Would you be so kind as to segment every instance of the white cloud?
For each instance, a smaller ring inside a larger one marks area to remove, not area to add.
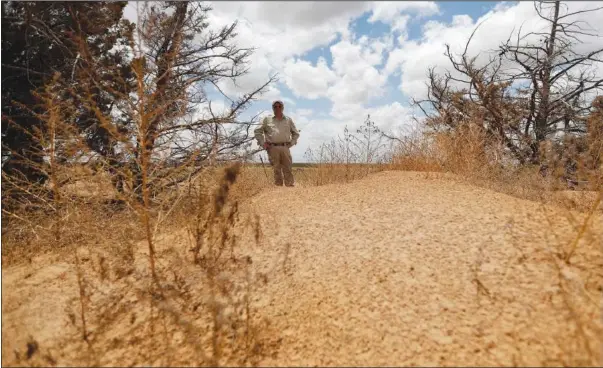
[[[326,97],[329,84],[332,84],[337,78],[334,72],[329,68],[325,59],[320,57],[315,67],[308,61],[297,59],[291,59],[286,62],[283,72],[285,76],[285,83],[297,97],[303,97],[309,99],[316,99],[322,97]]]
[[[335,103],[362,103],[382,95],[387,76],[377,70],[384,61],[386,53],[394,47],[394,36],[389,34],[377,40],[362,36],[356,41],[349,28],[350,22],[368,11],[372,11],[369,22],[392,23],[396,32],[404,34],[410,20],[407,12],[419,17],[439,13],[439,6],[434,2],[318,2],[214,2],[209,21],[215,25],[225,25],[238,18],[238,44],[259,48],[251,60],[252,68],[250,74],[240,79],[237,86],[227,80],[219,85],[228,93],[246,92],[265,81],[270,73],[275,71],[284,75],[284,81],[296,96],[311,99],[328,96]],[[332,72],[322,60],[314,66],[298,57],[315,48],[327,46],[335,40],[338,34],[342,37],[338,43],[330,47],[333,59]]]
[[[359,74],[367,66],[376,66],[382,63],[382,53],[370,49],[368,37],[362,36],[356,44],[351,41],[343,40],[329,48],[333,58],[333,69],[339,74]]]
[[[240,18],[244,18],[255,24],[269,24],[273,27],[281,30],[304,29],[308,30],[327,25],[334,22],[342,22],[347,25],[347,21],[360,15],[369,9],[371,3],[364,1],[346,1],[336,2],[314,1],[284,2],[245,1],[239,2],[216,2],[211,5],[215,12],[233,14]]]
[[[220,116],[225,114],[230,111],[230,106],[229,102],[225,100],[214,99],[200,106],[197,112],[197,118],[206,119],[212,118],[211,117],[212,112],[216,116]]]
[[[237,45],[258,48],[250,60],[252,67],[249,74],[241,78],[237,86],[229,81],[225,81],[219,85],[229,94],[246,92],[266,81],[270,73],[283,72],[285,67],[294,67],[287,61],[317,47],[326,46],[336,39],[338,33],[345,32],[350,21],[368,10],[369,3],[365,2],[215,2],[209,16],[209,23],[215,27],[229,24],[236,19],[240,19],[237,28]],[[292,83],[299,87],[301,95],[316,86],[310,85],[304,86],[297,81]],[[315,92],[309,91],[310,95]]]
[[[331,114],[334,118],[342,124],[347,124],[354,127],[360,126],[369,114],[372,120],[381,128],[385,130],[389,130],[395,125],[407,125],[412,123],[413,110],[409,107],[403,106],[398,102],[394,103],[375,107],[369,107],[369,108],[354,104],[346,105],[341,105],[335,110]]]
[[[372,50],[368,43],[368,39],[362,38],[356,43],[345,40],[341,41],[330,48],[333,60],[332,68],[338,77],[337,81],[329,88],[328,93],[329,98],[333,101],[335,111],[338,105],[363,104],[384,94],[384,88],[388,78],[380,72],[376,67],[382,63],[384,47],[377,51]]]
[[[391,27],[392,31],[399,33],[398,39],[398,43],[401,44],[405,42],[408,38],[408,29],[409,23],[411,19],[411,16],[407,14],[403,14],[396,19],[392,22]]]
[[[413,116],[413,111],[410,107],[402,106],[399,102],[395,102],[389,105],[384,105],[377,107],[368,109],[367,113],[371,115],[371,118],[382,131],[391,131],[394,127],[409,126],[414,125]]]
[[[298,109],[294,111],[297,116],[307,117],[311,116],[314,112],[312,109]]]
[[[320,58],[315,66],[305,60],[293,59],[287,61],[284,68],[285,82],[296,96],[311,99],[327,97],[336,105],[362,104],[383,95],[387,77],[378,70],[378,66],[382,64],[386,50],[392,47],[391,37],[385,37],[381,40],[371,40],[364,35],[356,41],[348,40],[341,40],[329,48],[333,62],[330,69],[324,58]]]
[[[427,16],[437,14],[439,11],[439,7],[435,2],[419,1],[382,1],[376,3],[373,9],[372,14],[368,21],[372,23],[378,21],[389,24],[393,22],[403,13],[411,12],[416,13],[420,16]]]

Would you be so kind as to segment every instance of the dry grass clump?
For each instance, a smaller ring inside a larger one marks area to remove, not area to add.
[[[3,345],[3,364],[8,365],[203,365],[251,365],[270,348],[263,339],[264,321],[259,320],[250,299],[253,292],[267,281],[266,275],[257,276],[250,271],[251,258],[236,249],[241,243],[247,252],[250,246],[261,243],[259,221],[239,220],[237,202],[250,194],[243,187],[233,199],[230,191],[240,174],[240,164],[218,168],[210,165],[186,182],[181,181],[182,173],[200,171],[192,164],[174,169],[155,159],[146,150],[149,125],[145,115],[136,121],[143,145],[129,145],[137,172],[133,178],[127,167],[108,170],[103,159],[94,160],[79,135],[72,130],[72,113],[67,104],[58,100],[52,89],[58,75],[39,96],[42,102],[39,118],[43,124],[34,137],[41,148],[29,156],[40,160],[23,159],[24,164],[48,177],[45,183],[29,181],[17,175],[3,174],[2,263],[15,268],[15,275],[36,279],[42,290],[18,280],[3,280],[7,312],[20,313],[2,333],[11,343]],[[35,300],[34,307],[52,299],[55,307],[34,312],[32,316],[22,315],[29,297]],[[49,327],[50,321],[65,321],[67,327],[63,335]],[[116,176],[126,180],[120,188],[112,181]],[[181,228],[189,228],[189,235],[178,233]],[[171,178],[180,181],[180,185],[170,185]],[[40,293],[31,297],[32,287]],[[29,326],[43,326],[34,331]]]
[[[587,158],[597,156],[590,150],[570,147],[579,143],[565,140],[565,150],[557,151],[544,159],[548,171],[546,175],[535,165],[519,165],[508,159],[506,150],[482,132],[478,124],[464,123],[449,131],[415,135],[401,140],[391,165],[393,169],[415,171],[431,171],[452,173],[454,180],[462,180],[479,186],[541,203],[541,210],[532,215],[543,222],[540,231],[525,232],[510,225],[513,244],[518,253],[517,261],[510,260],[510,264],[522,265],[529,259],[538,260],[539,268],[550,270],[556,281],[556,288],[550,291],[550,299],[543,302],[553,306],[565,321],[568,340],[560,341],[557,346],[564,354],[552,357],[543,365],[584,366],[600,366],[600,337],[603,333],[603,325],[591,322],[600,315],[600,298],[603,281],[603,258],[601,218],[603,211],[602,199],[603,191],[599,179],[600,173]],[[506,308],[515,302],[511,284],[506,291],[489,289],[488,284],[480,275],[481,263],[478,259],[473,271],[477,294],[484,299],[481,303],[495,321],[504,314]],[[526,254],[521,243],[516,240],[533,238],[546,238],[547,247],[534,254]],[[572,180],[585,182],[567,188]],[[520,358],[516,364],[522,365]]]
[[[421,172],[443,172],[443,166],[438,156],[438,150],[432,139],[417,132],[398,139],[397,144],[394,148],[394,153],[389,167],[394,170],[412,171]]]
[[[491,142],[476,125],[468,124],[453,131],[434,133],[417,133],[398,140],[390,166],[393,170],[440,172],[453,173],[460,180],[467,180],[474,184],[525,199],[561,205],[562,207],[585,211],[592,207],[602,187],[599,183],[601,170],[586,170],[580,158],[574,159],[583,184],[568,187],[568,177],[565,168],[567,160],[571,153],[565,152],[566,160],[552,159],[546,161],[549,172],[544,175],[541,169],[534,165],[517,165],[506,157],[504,147]]]
[[[426,130],[417,130],[403,138],[395,138],[396,142],[391,163],[393,169],[412,171],[418,171],[451,172],[459,175],[476,177],[489,175],[488,166],[494,167],[496,163],[500,163],[500,158],[492,154],[497,151],[490,149],[493,145],[489,142],[483,129],[475,122],[460,123],[457,129],[437,132]]]
[[[369,115],[362,125],[357,129],[355,133],[345,128],[342,136],[321,145],[315,149],[309,148],[305,155],[308,162],[312,164],[312,170],[303,170],[304,180],[312,185],[322,185],[340,182],[348,182],[362,178],[370,174],[384,170],[389,160],[387,147],[384,141],[384,137]]]
[[[163,366],[200,365],[252,365],[271,348],[266,322],[260,319],[251,300],[253,294],[267,282],[269,275],[255,274],[250,267],[253,261],[248,252],[250,244],[260,245],[262,241],[258,218],[253,216],[240,217],[237,200],[231,198],[231,191],[241,171],[240,164],[225,168],[215,186],[205,186],[206,176],[190,183],[190,195],[173,210],[182,222],[180,228],[161,224],[153,234],[155,265],[155,276],[148,264],[150,255],[145,231],[137,221],[123,221],[132,217],[132,210],[126,207],[112,210],[70,205],[70,212],[81,224],[63,222],[62,243],[65,251],[58,253],[57,259],[68,264],[68,271],[61,273],[60,293],[71,298],[65,301],[64,310],[43,311],[41,318],[67,319],[70,323],[63,336],[30,336],[37,345],[38,354],[17,350],[5,355],[3,363],[7,365],[56,365],[159,365]],[[18,239],[7,234],[3,255],[7,264],[20,263],[14,258],[20,258]],[[51,259],[46,258],[42,269],[55,267]],[[15,325],[26,331],[26,321],[15,321]],[[157,210],[156,218],[166,217]],[[13,348],[22,341],[14,341]]]

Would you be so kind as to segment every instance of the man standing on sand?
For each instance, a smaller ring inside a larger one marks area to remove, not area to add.
[[[292,171],[292,157],[289,149],[296,144],[300,134],[291,118],[283,115],[284,105],[282,101],[278,100],[273,102],[272,106],[274,115],[266,117],[262,120],[260,127],[254,130],[255,136],[259,146],[263,147],[267,152],[274,171],[274,180],[276,186],[283,186],[283,179],[286,186],[290,187],[294,186],[294,179]]]

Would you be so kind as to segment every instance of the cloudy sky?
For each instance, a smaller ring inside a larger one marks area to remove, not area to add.
[[[345,126],[352,128],[358,127],[368,114],[384,130],[402,132],[412,129],[412,117],[415,112],[409,106],[409,98],[423,96],[426,90],[425,83],[428,66],[448,68],[444,44],[449,43],[454,51],[459,51],[477,24],[484,21],[474,38],[470,50],[484,52],[495,49],[523,24],[524,31],[543,29],[546,24],[537,16],[532,2],[485,2],[475,1],[455,2],[451,1],[439,2],[418,1],[382,2],[345,1],[327,2],[239,2],[213,2],[209,22],[213,28],[239,21],[237,33],[240,45],[255,47],[250,73],[238,81],[238,87],[225,82],[221,87],[228,93],[234,95],[250,91],[264,83],[272,73],[278,73],[279,81],[245,115],[250,116],[262,111],[270,112],[270,102],[277,98],[285,101],[285,113],[293,118],[301,132],[299,144],[291,150],[295,161],[303,161],[307,147],[315,147],[342,133]],[[591,14],[585,13],[581,19],[588,22],[591,27],[603,34],[603,10]],[[573,2],[566,2],[572,11],[600,7],[603,2]],[[580,47],[586,50],[601,47],[603,40],[590,38]],[[228,102],[216,93],[211,93],[214,103],[223,104]],[[132,9],[127,9],[126,16],[133,14]]]

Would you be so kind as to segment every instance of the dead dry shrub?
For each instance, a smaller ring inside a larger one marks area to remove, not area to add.
[[[392,159],[392,168],[411,171],[445,171],[465,176],[484,176],[488,174],[487,167],[494,167],[498,160],[492,149],[495,144],[487,138],[486,134],[479,124],[469,122],[458,126],[456,130],[449,130],[440,132],[416,131],[408,136],[401,138],[395,138],[396,142]]]
[[[45,250],[52,254],[38,259],[44,264],[59,258],[65,259],[74,273],[64,287],[78,292],[66,307],[71,329],[64,337],[36,343],[44,350],[53,349],[54,362],[61,365],[253,365],[266,349],[261,340],[262,324],[251,301],[251,294],[267,280],[266,275],[256,276],[250,269],[252,259],[236,253],[237,244],[250,245],[261,240],[258,219],[241,222],[238,218],[238,200],[231,202],[231,189],[240,174],[240,164],[220,170],[215,164],[219,144],[218,125],[233,120],[236,112],[249,102],[251,97],[242,99],[227,118],[196,122],[191,126],[216,127],[208,143],[203,135],[186,150],[187,155],[174,166],[171,157],[166,157],[175,130],[189,128],[179,123],[189,111],[183,107],[189,96],[185,87],[157,93],[163,87],[160,68],[173,65],[183,37],[180,33],[172,47],[155,66],[141,57],[134,59],[131,64],[136,86],[127,92],[110,90],[120,98],[121,112],[127,117],[128,127],[119,126],[113,115],[100,109],[96,97],[99,86],[93,60],[85,60],[88,67],[79,71],[80,83],[76,91],[58,75],[38,94],[42,105],[31,112],[41,121],[41,128],[33,131],[40,151],[23,156],[25,164],[49,179],[45,182],[31,182],[18,174],[3,175],[3,223],[3,264],[27,262]],[[114,152],[105,156],[93,153],[74,123],[77,115],[70,97],[76,97],[81,107],[95,116],[98,127],[106,131]],[[152,24],[158,25],[161,17],[153,6],[148,12],[147,37],[156,37]],[[18,354],[3,363],[11,365],[31,364],[28,354]],[[191,219],[195,221],[191,238],[175,236]],[[182,21],[188,13],[187,4],[176,4],[176,17]],[[88,56],[86,42],[78,42],[83,58]],[[123,82],[119,71],[108,70],[118,82]],[[239,200],[249,195],[243,190],[237,193]],[[246,138],[237,136],[237,145],[243,145]],[[174,218],[187,219],[175,227]],[[180,31],[189,29],[179,22]],[[19,152],[10,152],[18,158]]]
[[[373,121],[372,122],[369,115],[362,125],[353,133],[346,127],[342,136],[323,144],[316,148],[309,148],[305,154],[307,162],[311,163],[311,169],[303,170],[303,180],[311,185],[322,185],[334,183],[347,182],[363,178],[372,173],[384,170],[388,161],[387,156],[388,152],[382,134]]]
[[[422,172],[439,172],[443,171],[443,164],[439,158],[437,149],[434,140],[418,132],[414,132],[401,138],[396,138],[396,143],[389,167],[393,170],[413,171]]]
[[[71,205],[72,215],[80,221],[79,227],[73,222],[65,224],[66,231],[62,238],[73,257],[74,274],[72,287],[78,289],[79,296],[69,301],[65,311],[72,324],[62,340],[37,342],[44,351],[53,351],[52,359],[59,365],[146,365],[179,366],[255,365],[264,354],[272,352],[276,345],[270,338],[267,322],[262,319],[253,301],[271,275],[253,272],[250,247],[259,246],[263,240],[258,217],[252,215],[241,218],[238,212],[239,201],[230,196],[242,166],[237,165],[212,171],[222,174],[217,179],[209,178],[207,173],[191,183],[191,196],[181,202],[172,213],[189,216],[180,218],[180,227],[162,224],[154,234],[156,274],[154,278],[148,265],[149,255],[145,232],[138,221],[132,219],[132,210],[115,211],[112,217],[108,208]],[[7,361],[8,365],[31,364],[49,364],[46,360],[26,359],[26,354],[20,354],[20,359]],[[157,210],[157,218],[166,215]]]
[[[251,258],[234,254],[237,242],[261,241],[258,219],[239,225],[238,201],[229,202],[231,190],[240,172],[240,164],[224,169],[225,174],[214,180],[220,168],[209,169],[190,182],[189,187],[174,194],[165,193],[155,198],[175,199],[171,206],[151,206],[147,208],[150,227],[145,228],[143,219],[134,207],[138,204],[135,198],[118,208],[110,202],[93,202],[85,195],[61,202],[61,211],[67,216],[59,222],[54,218],[56,211],[37,214],[23,211],[21,220],[32,229],[13,225],[3,235],[3,259],[9,265],[38,255],[44,250],[65,255],[72,254],[78,297],[71,301],[66,312],[77,332],[66,340],[51,343],[64,357],[60,364],[96,365],[147,364],[167,366],[194,365],[252,365],[265,351],[260,335],[264,321],[259,320],[251,303],[252,291],[267,280],[266,275],[255,275],[250,271]],[[176,238],[172,243],[163,239],[179,229],[174,224],[173,218],[188,219],[183,223],[195,225],[192,237]],[[235,232],[234,227],[252,229],[247,237]],[[154,268],[143,267],[152,257]],[[29,239],[29,247],[24,247],[23,238]],[[239,190],[239,200],[244,196],[244,188]]]
[[[593,103],[593,112],[588,116],[586,124],[586,134],[580,136],[572,135],[564,135],[561,139],[544,141],[540,149],[543,174],[555,179],[554,186],[555,190],[570,189],[578,189],[596,191],[603,187],[603,112],[603,98],[598,98]]]
[[[547,155],[543,161],[548,163],[546,175],[543,175],[542,169],[535,165],[519,165],[510,158],[504,148],[498,142],[489,140],[479,126],[474,124],[465,124],[452,131],[442,132],[423,132],[397,139],[391,163],[389,167],[394,170],[448,172],[456,175],[459,180],[464,180],[483,187],[525,199],[559,205],[570,210],[588,211],[593,205],[600,189],[601,171],[592,168],[592,151],[579,150],[570,146],[576,139],[569,139],[563,149],[557,146],[557,151],[550,149],[553,145],[544,146],[542,152]],[[576,185],[569,188],[567,184],[576,178],[580,178]]]
[[[488,162],[487,147],[488,142],[482,129],[476,124],[468,123],[451,132],[437,134],[435,137],[435,142],[443,167],[456,174],[465,175],[481,176],[486,175],[485,168],[489,165],[493,165],[495,162]]]
[[[57,87],[60,75],[56,74],[41,92],[34,92],[40,101],[40,105],[29,109],[42,123],[40,128],[34,129],[31,139],[38,144],[33,145],[26,154],[11,152],[21,165],[49,179],[45,182],[32,182],[18,174],[8,175],[3,170],[2,203],[3,219],[2,223],[3,251],[3,264],[17,263],[29,260],[35,255],[45,251],[58,251],[70,244],[75,244],[102,231],[97,225],[112,217],[115,209],[115,203],[111,202],[111,187],[99,181],[85,160],[90,151],[75,131],[72,122],[73,110],[70,105],[58,97]],[[99,216],[100,213],[108,213],[108,217]],[[7,118],[9,125],[13,123]]]

